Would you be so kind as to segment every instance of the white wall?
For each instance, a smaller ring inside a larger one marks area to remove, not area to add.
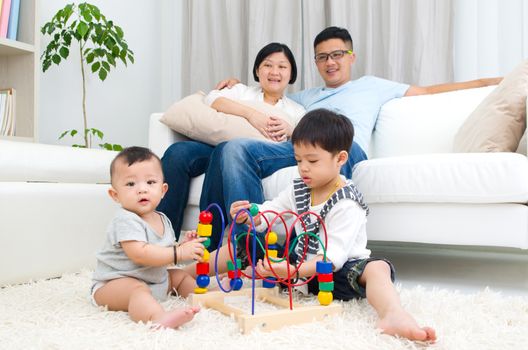
[[[162,37],[162,1],[118,0],[109,1],[91,0],[90,3],[96,5],[107,18],[112,20],[123,29],[130,48],[134,53],[135,63],[126,67],[121,64],[110,73],[105,81],[101,82],[88,68],[87,85],[87,102],[88,126],[97,128],[103,131],[107,142],[118,143],[124,146],[138,145],[147,146],[148,117],[153,112],[162,110],[161,96],[162,84]],[[73,144],[72,140],[58,141],[57,137],[62,131],[70,129],[82,129],[82,91],[80,67],[78,50],[73,41],[69,59],[51,67],[47,72],[40,74],[39,129],[39,142],[54,144]],[[55,13],[72,1],[60,0],[39,1],[40,27],[52,18]],[[40,39],[41,53],[50,39],[41,35]],[[75,142],[83,143],[79,137]]]

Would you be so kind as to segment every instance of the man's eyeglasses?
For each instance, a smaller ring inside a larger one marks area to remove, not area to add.
[[[351,54],[354,52],[351,50],[336,50],[329,53],[320,53],[315,55],[315,61],[318,63],[326,62],[327,61],[329,57],[333,60],[338,60],[342,58],[346,54]]]

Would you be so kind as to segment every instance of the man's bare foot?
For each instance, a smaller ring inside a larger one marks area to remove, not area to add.
[[[196,313],[200,311],[200,307],[196,306],[192,306],[194,307],[190,307],[182,309],[178,309],[167,312],[158,320],[153,320],[153,323],[160,326],[164,328],[177,328],[184,324],[188,322],[193,318]]]
[[[378,321],[378,326],[385,334],[394,335],[406,338],[410,340],[425,341],[434,341],[437,339],[435,329],[428,327],[420,327],[411,315],[401,308],[387,313],[385,316]]]

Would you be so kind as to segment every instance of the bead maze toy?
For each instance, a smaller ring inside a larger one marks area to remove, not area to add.
[[[203,258],[196,264],[197,286],[194,293],[190,297],[190,304],[214,309],[236,319],[243,334],[247,333],[256,328],[266,331],[276,330],[284,326],[320,320],[342,312],[341,305],[332,303],[334,282],[333,281],[332,264],[326,260],[327,235],[324,223],[316,213],[308,212],[299,215],[291,211],[279,213],[271,211],[259,212],[258,205],[252,204],[250,210],[243,209],[237,213],[229,230],[228,243],[230,259],[227,264],[230,289],[225,289],[222,285],[218,272],[218,249],[215,257],[214,270],[220,291],[206,291],[209,284],[209,240],[204,242],[205,249]],[[318,295],[319,305],[304,305],[293,303],[292,288],[308,283],[315,275],[304,281],[291,277],[296,276],[306,256],[309,236],[315,237],[323,248],[324,256],[322,261],[317,262],[316,272],[320,291]],[[297,241],[304,238],[305,242],[303,254],[298,265],[291,272],[289,266],[286,279],[279,277],[273,270],[273,263],[289,260],[289,256]],[[290,240],[295,224],[299,221],[306,230],[305,223],[300,219],[305,215],[313,215],[321,222],[320,231],[324,233],[324,242],[312,232],[304,232],[294,238],[290,250]],[[213,203],[200,213],[197,231],[199,236],[211,237],[212,231],[212,214],[209,209],[215,207],[220,214],[222,227],[225,227],[223,214],[219,206]],[[260,276],[255,270],[257,242],[274,276]],[[252,266],[251,275],[246,275],[241,269],[241,260],[236,257],[238,240],[245,238],[245,246],[249,264]],[[251,297],[251,315],[241,309],[227,304],[227,295]],[[281,221],[286,233],[283,256],[279,256],[278,235],[271,229],[277,221]],[[236,219],[241,212],[246,212],[250,220],[247,231],[236,234],[235,226]],[[255,315],[255,300],[271,304],[282,309]],[[253,218],[258,216],[264,220],[268,228],[263,240],[258,238]],[[288,288],[288,298],[280,297],[277,285],[279,283]],[[242,276],[252,280],[251,288],[242,289],[243,281]],[[296,219],[288,228],[284,217],[290,215]],[[256,280],[262,280],[262,287],[256,287]],[[219,249],[223,241],[224,231],[220,238]],[[266,217],[270,214],[274,217],[271,221]],[[252,244],[250,249],[250,239]]]

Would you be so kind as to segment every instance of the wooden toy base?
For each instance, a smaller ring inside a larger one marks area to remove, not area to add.
[[[191,305],[195,306],[200,305],[204,307],[214,309],[224,314],[229,316],[233,315],[237,321],[242,333],[246,334],[256,327],[263,331],[270,331],[278,329],[286,325],[290,325],[311,322],[314,320],[320,320],[332,315],[337,315],[342,313],[342,306],[338,304],[333,303],[327,306],[315,305],[301,305],[294,302],[292,311],[289,308],[289,299],[280,297],[278,293],[278,288],[255,288],[255,300],[260,301],[267,302],[276,306],[283,307],[284,309],[254,315],[248,314],[243,310],[236,307],[225,304],[225,298],[235,296],[245,296],[251,298],[252,294],[251,288],[247,288],[242,290],[225,293],[221,291],[208,292],[204,294],[191,294],[189,298]]]

